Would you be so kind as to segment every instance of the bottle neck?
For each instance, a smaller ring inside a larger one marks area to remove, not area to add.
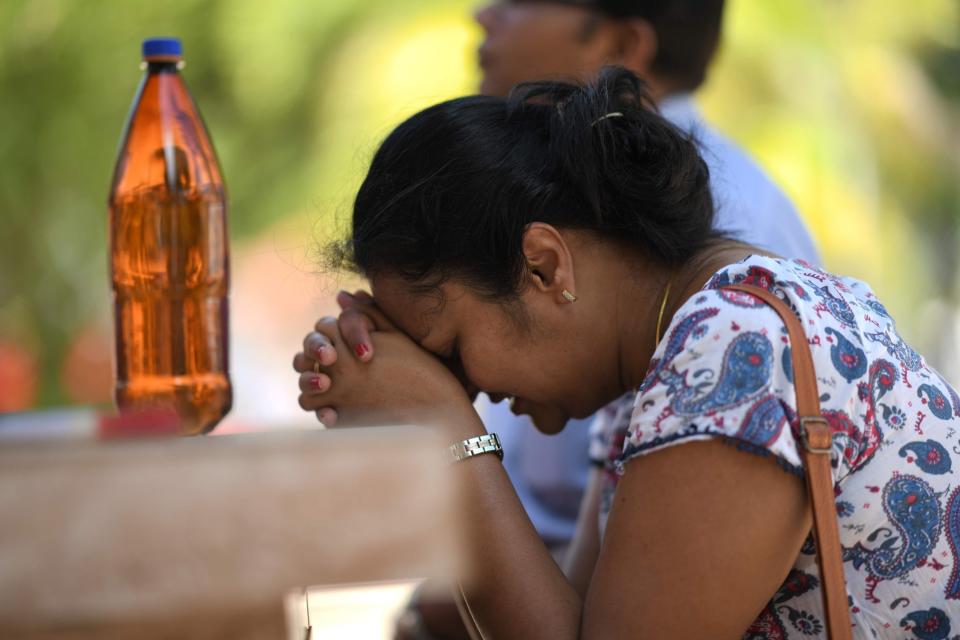
[[[147,66],[146,70],[148,74],[176,74],[179,70],[179,61],[171,60],[150,60],[146,61]]]

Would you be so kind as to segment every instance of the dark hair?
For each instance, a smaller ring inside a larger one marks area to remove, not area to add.
[[[650,23],[657,36],[657,51],[651,65],[651,72],[670,83],[670,88],[675,91],[692,91],[701,86],[706,77],[707,69],[719,43],[724,5],[724,0],[596,0],[595,6],[605,13],[614,17],[641,17]]]
[[[698,154],[694,141],[659,115],[638,77],[623,68],[604,68],[596,82],[583,86],[554,82],[519,84],[508,98],[472,96],[441,103],[416,114],[396,128],[380,146],[355,200],[352,236],[341,248],[340,256],[352,260],[354,268],[370,277],[384,272],[401,276],[420,291],[434,289],[446,279],[457,278],[484,296],[508,301],[517,297],[527,272],[521,241],[527,225],[537,220],[560,228],[588,230],[610,241],[623,243],[671,267],[688,260],[718,234],[712,232],[713,210],[707,166]]]

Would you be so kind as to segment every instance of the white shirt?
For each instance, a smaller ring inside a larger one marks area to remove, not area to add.
[[[689,94],[670,96],[660,104],[661,114],[685,132],[693,134],[710,172],[710,181],[716,209],[716,227],[738,239],[788,258],[801,258],[815,265],[820,264],[816,248],[803,222],[787,197],[739,147],[705,124]],[[506,402],[494,406],[483,395],[476,405],[488,431],[497,432],[504,449],[504,464],[518,494],[539,534],[549,543],[562,543],[570,540],[574,532],[578,510],[589,472],[589,419],[571,422],[560,434],[548,437],[536,431],[528,417],[512,415]]]

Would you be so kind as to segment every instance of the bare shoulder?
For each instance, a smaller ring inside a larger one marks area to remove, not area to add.
[[[810,529],[811,521],[803,479],[782,469],[772,457],[764,457],[738,450],[736,446],[717,438],[675,445],[629,461],[616,493],[596,569],[586,600],[582,637],[604,639],[650,637],[739,639],[786,577]]]

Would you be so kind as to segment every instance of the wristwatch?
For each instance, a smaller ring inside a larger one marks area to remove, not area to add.
[[[503,458],[503,449],[495,432],[473,437],[451,445],[448,450],[451,462],[457,462],[473,456],[488,453],[494,453],[501,461]]]

